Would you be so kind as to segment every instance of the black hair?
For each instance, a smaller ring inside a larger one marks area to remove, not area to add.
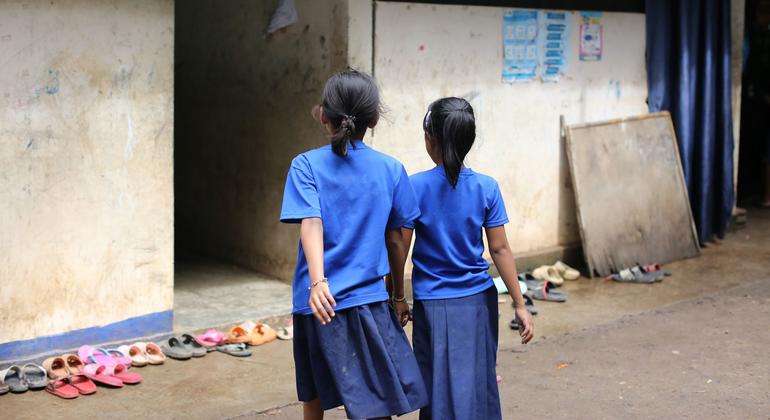
[[[430,105],[423,121],[423,127],[425,131],[433,140],[438,142],[441,148],[443,164],[447,178],[454,188],[457,184],[464,160],[475,140],[475,116],[471,105],[465,99],[454,97],[447,97],[434,101]]]
[[[335,74],[328,79],[323,92],[321,107],[325,117],[331,124],[334,130],[330,137],[331,148],[338,156],[346,156],[350,141],[362,137],[368,127],[377,120],[381,112],[381,108],[379,90],[374,79],[367,74],[354,70],[347,70]]]

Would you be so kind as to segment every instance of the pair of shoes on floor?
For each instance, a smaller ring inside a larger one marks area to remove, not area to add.
[[[78,355],[67,355],[63,356],[66,368],[73,373],[79,373],[83,374],[98,384],[116,388],[120,388],[127,384],[132,385],[138,384],[142,381],[142,377],[137,373],[129,372],[132,362],[131,358],[121,350],[117,349],[105,349],[84,345],[79,348]],[[48,376],[52,375],[50,368]]]
[[[547,265],[541,266],[533,270],[532,274],[535,279],[548,281],[557,286],[561,286],[565,280],[577,280],[580,276],[580,272],[560,261],[558,261],[553,265],[549,266]]]
[[[128,367],[133,363],[125,352],[119,349],[108,349],[96,347],[88,345],[83,345],[78,350],[77,354],[83,363],[88,364],[97,364],[109,366],[118,365],[118,364]]]
[[[525,273],[519,273],[519,280],[525,282],[527,286],[527,290],[524,294],[532,299],[555,302],[566,302],[568,298],[568,294],[565,291],[555,290],[560,286],[548,280],[537,279],[532,275]]]
[[[276,339],[278,335],[276,331],[266,324],[258,323],[251,321],[246,321],[241,324],[232,326],[225,339],[225,344],[246,344],[250,346],[259,346],[270,342]]]
[[[663,270],[661,266],[657,264],[653,264],[645,266],[637,264],[636,266],[622,270],[609,276],[613,281],[624,283],[633,283],[650,284],[662,281],[666,276],[671,276],[670,272]]]
[[[174,336],[167,339],[160,347],[163,353],[170,358],[177,360],[188,360],[194,357],[197,358],[206,356],[208,350],[203,346],[190,334],[183,334],[178,336]]]
[[[0,371],[0,395],[8,392],[17,393],[23,393],[29,390],[37,390],[46,388],[48,382],[45,369],[41,366],[36,364],[29,363],[23,366],[13,365],[4,370]]]
[[[150,342],[138,342],[131,345],[123,345],[116,349],[127,357],[131,366],[137,367],[141,367],[149,365],[159,365],[165,363],[166,357],[161,348],[157,344]]]
[[[73,399],[83,395],[90,395],[96,393],[96,385],[93,379],[86,374],[85,369],[85,365],[79,356],[71,354],[54,357],[51,357],[43,361],[42,369],[47,377],[51,379],[47,384],[46,391],[55,396],[65,399]]]

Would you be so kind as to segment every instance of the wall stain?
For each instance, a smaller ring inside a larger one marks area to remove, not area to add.
[[[49,69],[48,72],[48,80],[45,86],[45,92],[49,95],[56,95],[59,91],[59,73],[57,70]]]
[[[33,95],[30,99],[32,101],[38,100],[43,93],[44,92],[49,95],[54,95],[58,93],[60,88],[59,75],[59,71],[49,68],[47,71],[46,75],[42,76],[35,84]],[[22,76],[28,76],[29,72],[25,69],[22,73]]]

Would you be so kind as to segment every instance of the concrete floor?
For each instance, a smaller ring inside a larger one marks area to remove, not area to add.
[[[286,283],[234,265],[207,259],[187,259],[176,263],[175,272],[174,305],[174,331],[192,331],[214,326],[223,326],[249,319],[261,319],[291,312],[291,285]]]
[[[563,304],[538,302],[540,313],[536,318],[536,342],[524,347],[507,327],[512,311],[508,301],[501,305],[499,373],[505,378],[500,387],[505,418],[767,418],[770,411],[770,363],[767,359],[770,335],[770,211],[756,211],[749,214],[749,226],[730,235],[726,240],[705,249],[701,257],[667,265],[675,275],[656,285],[618,284],[595,279],[567,283],[570,300]],[[299,419],[300,408],[295,396],[290,342],[275,342],[255,349],[252,358],[238,359],[215,353],[201,359],[184,362],[169,361],[165,366],[135,369],[146,377],[144,384],[121,390],[100,389],[96,395],[66,402],[40,392],[0,397],[1,418],[81,418],[120,419],[132,417],[216,419],[227,418]],[[344,418],[343,411],[331,410],[327,418]],[[279,325],[286,317],[275,317],[269,321]],[[402,418],[415,419],[414,413]]]

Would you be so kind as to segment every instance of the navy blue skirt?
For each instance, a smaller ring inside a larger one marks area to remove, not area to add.
[[[482,420],[501,419],[500,401],[496,379],[496,362],[498,339],[498,314],[497,291],[492,287],[483,292],[462,298],[415,301],[413,312],[413,341],[414,349],[430,398],[430,404],[421,410],[419,419],[446,420],[458,419],[469,420],[475,419]]]
[[[298,397],[300,401],[311,401],[319,398],[324,411],[344,404],[349,419],[361,419],[383,417],[403,414],[417,410],[428,403],[428,395],[413,352],[403,329],[389,305],[383,301],[338,311],[330,324],[322,325],[311,315],[294,315],[294,354]]]

